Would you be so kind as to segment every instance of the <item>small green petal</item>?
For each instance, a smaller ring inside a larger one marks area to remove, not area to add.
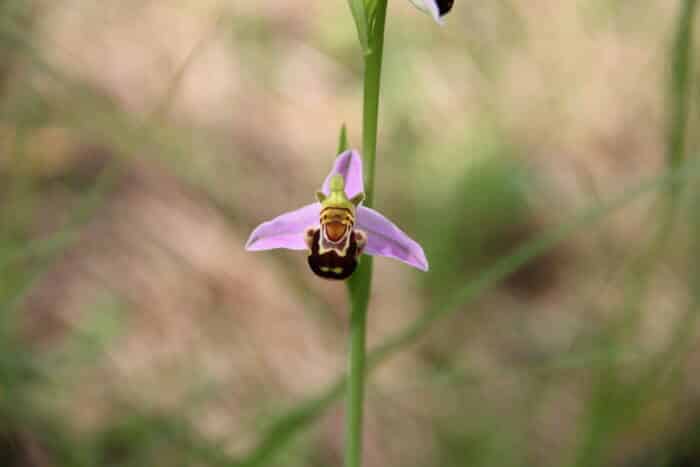
[[[339,138],[338,149],[336,153],[340,154],[349,149],[349,145],[348,141],[347,130],[345,123],[343,123],[340,131]]]

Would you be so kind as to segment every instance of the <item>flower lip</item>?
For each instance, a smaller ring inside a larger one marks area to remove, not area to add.
[[[343,223],[335,221],[331,221],[323,225],[325,237],[329,240],[333,242],[338,242],[345,236],[348,231],[348,225]]]

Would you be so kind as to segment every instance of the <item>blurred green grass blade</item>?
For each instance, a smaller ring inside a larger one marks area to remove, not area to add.
[[[168,459],[179,458],[178,465],[225,466],[231,465],[231,459],[224,454],[220,446],[204,438],[190,420],[184,417],[146,409],[123,402],[111,420],[89,440],[93,451],[91,465],[124,465],[135,466],[158,465],[164,456]]]
[[[114,186],[121,172],[121,168],[118,162],[114,162],[103,171],[96,181],[95,185],[75,209],[67,226],[47,238],[38,239],[6,253],[0,257],[0,273],[18,262],[33,258],[42,258],[53,255],[77,239],[79,230],[92,216],[102,204],[106,195]]]
[[[242,461],[232,464],[231,467],[263,467],[290,442],[295,434],[299,433],[313,423],[325,410],[332,402],[341,397],[345,389],[345,380],[344,376],[328,388],[318,397],[307,401],[290,410],[278,418],[269,428],[253,451]]]
[[[592,206],[582,211],[571,220],[558,226],[527,243],[510,255],[499,261],[474,280],[468,283],[441,304],[431,308],[403,330],[387,340],[372,352],[370,364],[377,364],[396,351],[411,343],[426,332],[435,321],[450,315],[459,310],[461,306],[472,300],[507,277],[528,262],[550,251],[567,238],[581,229],[594,224],[610,213],[619,209],[638,199],[642,195],[687,179],[692,175],[697,175],[695,166],[680,170],[668,170],[663,175],[644,182],[638,186],[627,190],[607,202],[597,202]]]
[[[691,86],[691,76],[693,72],[693,57],[694,19],[697,7],[697,0],[683,0],[679,13],[671,54],[671,68],[669,102],[669,115],[667,143],[667,164],[672,167],[676,167],[685,159],[688,121],[689,117]],[[674,184],[670,187],[671,201],[670,211],[674,211],[676,200],[681,190],[681,185]]]
[[[687,159],[686,141],[688,134],[691,87],[693,44],[693,26],[697,0],[683,0],[680,7],[673,47],[671,53],[670,99],[667,126],[670,130],[667,136],[667,166],[673,170]],[[631,279],[628,289],[632,290],[625,305],[624,324],[631,328],[628,334],[640,323],[643,310],[643,302],[656,270],[667,250],[668,244],[672,237],[676,218],[676,209],[680,193],[688,180],[680,179],[670,184],[671,199],[659,220],[656,233],[644,254],[640,257],[638,267],[630,273]]]
[[[41,259],[52,256],[77,240],[78,236],[78,230],[68,227],[46,238],[38,239],[30,242],[20,247],[14,248],[0,257],[0,275],[5,274],[18,264],[34,259]]]
[[[610,355],[607,365],[600,370],[593,395],[584,418],[583,435],[573,463],[577,467],[600,464],[620,433],[635,422],[641,415],[645,406],[663,385],[662,377],[673,365],[687,338],[689,329],[693,329],[697,315],[695,306],[691,304],[687,312],[675,325],[669,348],[659,353],[644,370],[629,382],[621,378],[619,365]],[[625,297],[621,320],[613,325],[604,337],[604,347],[608,348],[634,338],[638,333],[645,309],[644,305],[655,273],[666,251],[674,229],[678,202],[683,188],[687,183],[687,179],[679,178],[668,184],[668,203],[664,206],[651,242],[629,271],[625,289]],[[666,163],[670,171],[679,167],[686,161],[686,144],[688,129],[692,67],[694,18],[697,4],[697,0],[681,0],[674,39],[670,54],[670,69],[668,110]]]
[[[674,327],[668,348],[657,359],[655,371],[659,375],[668,371],[674,373],[670,377],[680,377],[680,373],[683,367],[681,360],[692,357],[689,353],[692,349],[698,332],[697,325],[700,315],[700,263],[698,259],[700,255],[700,213],[697,208],[700,204],[700,187],[694,187],[695,191],[689,204],[688,215],[688,220],[690,231],[690,253],[688,257],[688,271],[687,286],[690,302],[684,316],[678,320]]]
[[[4,258],[0,258],[0,273],[19,261],[27,258],[40,259],[39,264],[35,266],[24,284],[13,292],[13,298],[5,303],[0,303],[0,311],[8,317],[19,308],[35,282],[39,278],[51,259],[78,238],[78,231],[92,216],[103,203],[105,195],[113,188],[123,168],[115,161],[111,166],[107,167],[98,178],[95,184],[86,197],[79,205],[74,212],[68,226],[47,239],[34,242],[23,251],[12,252]]]
[[[684,0],[679,14],[672,51],[672,57],[670,87],[670,132],[667,144],[667,163],[676,168],[684,158],[686,136],[690,103],[689,99],[692,69],[694,17],[697,4],[697,0]]]
[[[406,347],[426,333],[437,320],[448,317],[461,310],[464,305],[474,300],[528,262],[546,253],[583,228],[591,226],[599,222],[605,217],[637,200],[644,195],[666,189],[670,184],[697,178],[698,166],[685,163],[675,170],[668,170],[663,173],[625,190],[618,195],[606,201],[593,203],[590,207],[582,209],[570,220],[546,232],[527,243],[511,255],[504,258],[486,271],[478,278],[468,283],[442,304],[432,307],[410,324],[370,352],[368,356],[368,371],[372,370],[396,352]],[[309,406],[314,410],[301,410],[295,409],[280,417],[278,424],[274,424],[257,447],[238,466],[253,467],[271,459],[289,443],[298,430],[306,428],[334,402],[344,394],[346,379],[344,374],[318,397],[302,405],[302,407]]]
[[[700,213],[696,208],[700,202],[700,188],[695,187],[688,211],[688,222],[691,235],[689,237],[691,242],[689,247],[687,287],[690,300],[682,317],[678,319],[674,325],[667,348],[654,359],[646,376],[646,381],[651,382],[659,381],[679,387],[684,387],[683,372],[686,367],[685,363],[692,358],[692,349],[696,342],[698,331],[697,325],[700,318],[700,265],[697,260],[700,256]]]
[[[361,47],[365,55],[370,53],[370,22],[368,12],[364,0],[348,0],[349,6],[355,22]]]

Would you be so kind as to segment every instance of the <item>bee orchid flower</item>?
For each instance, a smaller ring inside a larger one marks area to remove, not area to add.
[[[443,17],[450,12],[454,4],[454,0],[410,0],[415,6],[421,10],[430,14],[439,24],[443,24]]]
[[[428,271],[428,262],[421,246],[380,213],[362,205],[364,194],[362,159],[356,150],[348,150],[338,156],[330,173],[325,180],[320,191],[316,193],[318,201],[277,217],[258,226],[251,234],[246,244],[247,251],[257,251],[281,248],[308,251],[308,263],[313,272],[323,278],[340,280],[347,279],[355,271],[361,254],[375,255],[393,258],[424,271]]]

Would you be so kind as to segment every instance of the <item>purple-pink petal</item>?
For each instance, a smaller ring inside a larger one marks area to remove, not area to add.
[[[399,260],[424,271],[428,271],[428,262],[422,247],[381,214],[372,209],[360,206],[357,212],[356,228],[365,231],[367,235],[367,244],[363,253],[390,257]]]
[[[333,167],[323,184],[322,190],[327,196],[329,193],[329,188],[330,180],[334,175],[338,174],[342,175],[345,181],[345,193],[349,199],[364,191],[362,160],[359,154],[356,150],[347,150],[339,155],[336,159]]]
[[[269,221],[260,224],[251,234],[245,246],[246,250],[251,251],[257,251],[281,248],[296,250],[304,250],[308,248],[305,242],[305,232],[309,227],[313,227],[319,224],[320,203],[314,203],[290,212],[285,213]]]

